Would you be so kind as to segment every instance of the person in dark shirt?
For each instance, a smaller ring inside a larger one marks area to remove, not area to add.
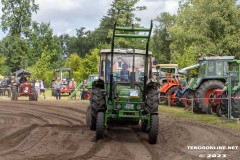
[[[122,66],[122,71],[120,72],[120,76],[121,80],[126,81],[130,80],[130,77],[128,69],[128,65],[124,63]]]
[[[61,98],[61,94],[60,89],[62,88],[62,84],[63,85],[61,80],[60,77],[57,77],[57,79],[54,83],[53,86],[55,95],[57,100],[60,100]]]

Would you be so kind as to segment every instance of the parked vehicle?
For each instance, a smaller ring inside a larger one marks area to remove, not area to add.
[[[233,56],[213,56],[211,57],[202,57],[198,59],[199,63],[198,72],[198,77],[194,78],[191,79],[189,83],[188,88],[185,92],[184,94],[186,94],[186,99],[184,99],[184,104],[186,108],[189,108],[192,103],[192,99],[193,101],[193,110],[196,112],[203,112],[208,113],[209,109],[209,105],[211,102],[212,97],[214,89],[223,89],[226,82],[228,69],[228,62],[232,62],[234,58]]]
[[[17,98],[21,96],[25,96],[29,97],[29,100],[32,101],[36,101],[38,100],[38,96],[36,91],[35,88],[34,83],[33,83],[28,80],[27,81],[27,76],[30,77],[32,73],[29,71],[23,69],[18,71],[17,71],[15,76],[11,83],[11,100],[16,101],[19,99]]]
[[[58,76],[62,82],[62,88],[60,89],[60,93],[62,94],[66,94],[70,95],[71,94],[71,90],[69,84],[69,83],[71,80],[72,76],[72,72],[70,68],[58,68],[60,69],[55,69],[53,73],[55,78],[54,79],[53,81],[52,79],[52,85],[53,85],[55,81],[57,78]],[[54,87],[52,86],[52,96],[54,96],[54,89],[53,89]]]
[[[158,84],[155,82],[148,81],[152,75],[151,64],[148,63],[152,61],[152,53],[148,51],[150,36],[152,28],[152,22],[151,27],[147,29],[145,28],[138,28],[116,27],[116,24],[114,25],[112,42],[112,49],[105,49],[101,50],[100,65],[100,76],[104,79],[99,79],[93,82],[91,104],[87,114],[87,122],[90,123],[90,128],[96,130],[96,139],[102,139],[104,135],[104,128],[110,126],[108,125],[114,122],[119,122],[129,124],[138,125],[139,121],[141,121],[141,129],[149,132],[149,136],[148,140],[150,144],[154,144],[157,142],[158,134],[158,127],[159,123],[158,116],[158,95],[157,88]],[[116,37],[131,38],[147,38],[146,50],[130,49],[114,49],[114,41]],[[144,66],[144,76],[143,81],[136,77],[135,70]],[[133,32],[131,31],[140,32],[147,32],[147,35],[133,34],[126,34],[126,32]],[[125,33],[116,33],[122,31]]]

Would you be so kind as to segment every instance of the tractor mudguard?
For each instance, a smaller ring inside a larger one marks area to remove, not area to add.
[[[99,79],[95,81],[94,81],[92,85],[92,88],[96,88],[97,87],[103,89],[104,89],[104,81],[100,79]]]
[[[178,86],[175,84],[167,84],[167,83],[160,88],[160,93],[165,93],[166,94],[169,89],[175,86]]]

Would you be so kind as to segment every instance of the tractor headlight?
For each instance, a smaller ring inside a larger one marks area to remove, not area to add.
[[[120,110],[122,106],[120,105],[122,104],[117,104],[116,107],[116,109]]]
[[[137,110],[141,110],[142,108],[142,107],[139,103],[136,107]]]

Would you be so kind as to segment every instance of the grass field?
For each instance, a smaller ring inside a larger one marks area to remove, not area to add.
[[[184,108],[177,107],[161,106],[163,105],[159,106],[159,112],[166,115],[175,118],[173,117],[177,117],[185,119],[191,121],[199,122],[216,125],[221,127],[230,128],[235,130],[240,131],[240,121],[239,121],[228,119],[224,117],[217,117],[214,113],[213,115],[205,114],[200,114],[194,113],[190,111],[185,110]]]

